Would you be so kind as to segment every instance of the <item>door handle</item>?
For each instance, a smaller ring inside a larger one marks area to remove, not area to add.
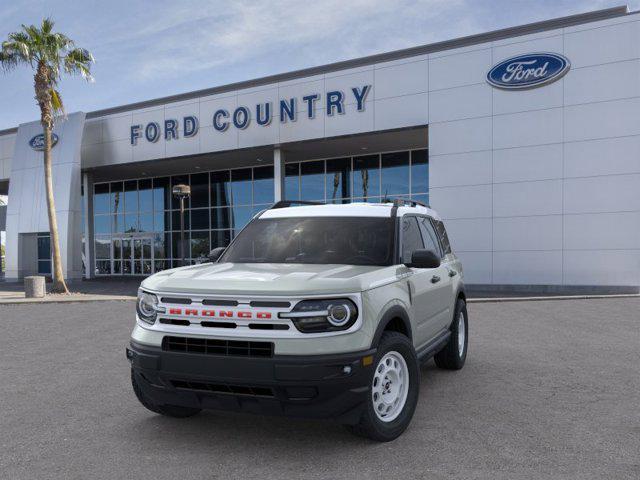
[[[431,278],[431,283],[436,283],[440,281],[442,279],[439,276],[435,275],[434,274]]]
[[[457,271],[453,270],[449,270],[448,273],[449,277],[453,277],[457,275]]]

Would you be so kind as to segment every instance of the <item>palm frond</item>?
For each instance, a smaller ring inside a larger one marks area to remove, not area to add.
[[[93,55],[88,50],[80,48],[75,48],[67,53],[64,59],[64,68],[67,73],[72,74],[79,74],[88,81],[93,81],[93,78],[91,74],[91,64],[95,62]]]
[[[50,91],[51,103],[55,114],[64,114],[64,106],[61,97],[59,93],[55,88],[51,88]]]

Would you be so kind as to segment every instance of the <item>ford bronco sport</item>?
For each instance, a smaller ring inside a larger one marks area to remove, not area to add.
[[[138,294],[136,323],[127,349],[134,392],[146,409],[167,416],[188,417],[206,409],[223,409],[281,415],[337,419],[355,433],[380,441],[393,440],[407,428],[416,407],[420,384],[420,362],[434,357],[438,368],[461,369],[467,356],[468,323],[461,263],[452,252],[443,223],[436,212],[414,201],[396,200],[391,203],[328,205],[281,202],[255,216],[228,247],[211,251],[210,262],[160,272],[143,280]]]

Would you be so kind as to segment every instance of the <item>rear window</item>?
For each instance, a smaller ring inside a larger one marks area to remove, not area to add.
[[[256,219],[247,226],[227,249],[220,262],[247,263],[286,263],[372,265],[391,265],[393,260],[393,244],[394,224],[391,218],[375,217],[300,217],[292,218]]]

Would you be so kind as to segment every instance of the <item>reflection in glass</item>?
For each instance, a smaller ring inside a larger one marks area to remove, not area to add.
[[[381,154],[382,176],[382,188],[381,195],[384,197],[390,195],[409,195],[409,152],[398,152],[396,153]]]
[[[162,178],[157,178],[153,179],[153,195],[154,211],[161,211],[170,209],[171,196],[169,177],[164,177]]]
[[[153,226],[154,218],[153,214],[140,214],[139,219],[139,231],[144,232],[153,232],[154,227]]]
[[[210,172],[211,192],[211,206],[213,207],[230,205],[230,171],[221,171],[219,172]]]
[[[428,192],[429,173],[428,156],[428,150],[411,151],[411,194],[420,193],[424,193]]]
[[[250,168],[245,169],[231,170],[231,176],[232,184],[231,188],[232,194],[232,201],[234,205],[250,205],[252,202],[252,192],[251,183],[252,173]]]
[[[209,174],[207,173],[191,174],[191,208],[205,207],[209,207]]]
[[[230,228],[230,209],[226,207],[222,208],[211,208],[211,229],[226,229]]]
[[[211,249],[219,247],[226,247],[230,243],[231,239],[231,230],[221,230],[217,231],[211,231]]]
[[[376,197],[380,195],[380,182],[379,159],[379,155],[367,155],[369,156],[353,157],[353,196],[361,198],[366,202],[372,196]]]
[[[299,175],[300,163],[294,163],[292,164],[285,164],[285,186],[284,199],[291,200],[300,200],[300,194],[299,190],[300,186],[300,180]]]
[[[324,201],[325,197],[324,174],[324,161],[316,161],[312,162],[304,162],[300,164],[301,172],[301,188],[301,200],[312,201],[317,200]]]
[[[169,235],[161,233],[157,233],[154,237],[153,242],[154,240],[154,256],[156,259],[161,258],[165,258],[165,246],[169,241]]]
[[[100,234],[109,234],[111,231],[111,215],[96,215],[94,218],[94,233],[99,235]]]
[[[138,231],[138,219],[136,213],[129,214],[124,214],[124,233],[133,233]]]
[[[114,259],[120,259],[122,258],[122,254],[121,250],[122,246],[122,241],[119,239],[113,239],[113,250],[112,254]]]
[[[95,237],[95,258],[100,259],[111,259],[110,244],[110,239],[107,237]]]
[[[138,181],[138,185],[139,193],[138,191],[139,209],[140,212],[153,212],[153,200],[152,179],[144,179]]]
[[[94,185],[94,189],[93,208],[95,214],[99,214],[110,213],[110,204],[109,185],[110,184],[106,183]]]
[[[157,212],[153,214],[154,231],[158,232],[161,231],[168,230],[168,224],[170,221],[169,212]]]
[[[108,260],[103,260],[99,261],[96,261],[95,264],[96,274],[110,274],[111,272],[111,262]]]
[[[191,230],[209,230],[209,209],[194,209],[190,210],[191,224]]]
[[[266,166],[253,169],[253,204],[271,204],[274,200],[274,179],[273,166]]]
[[[326,191],[327,203],[341,203],[343,198],[350,198],[350,182],[351,160],[350,158],[345,158],[341,159],[337,159],[327,160],[326,165]]]
[[[253,208],[250,206],[244,206],[240,207],[232,207],[232,216],[231,221],[232,227],[236,229],[240,229],[244,227],[251,219],[253,214]]]
[[[123,202],[123,182],[111,182],[110,186],[111,190],[110,199],[111,197],[111,213],[118,213],[124,211]]]
[[[129,181],[124,181],[124,196],[125,212],[128,213],[138,212],[138,202],[137,181],[133,180]]]
[[[176,185],[181,184],[189,185],[189,175],[180,175],[176,176],[171,176],[171,185],[172,187]],[[175,197],[171,194],[171,203],[173,209],[180,209],[180,201]],[[190,208],[189,197],[184,202],[184,208]]]
[[[191,253],[190,258],[196,258],[205,257],[209,254],[210,250],[209,239],[209,232],[192,232],[191,237]]]
[[[172,212],[172,231],[181,231],[181,213],[178,209]],[[189,228],[190,214],[190,210],[184,210],[184,226],[185,232],[188,232]]]

